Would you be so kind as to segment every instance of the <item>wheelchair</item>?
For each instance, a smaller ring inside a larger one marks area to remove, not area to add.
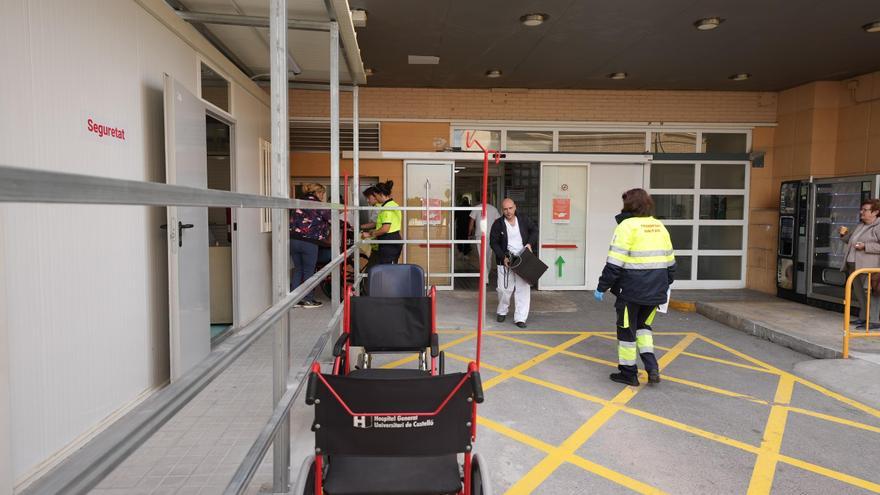
[[[439,350],[439,338],[436,330],[435,313],[436,290],[432,287],[425,296],[424,273],[420,266],[405,264],[389,264],[372,267],[368,274],[369,296],[354,296],[350,286],[345,295],[343,332],[333,347],[334,363],[333,373],[361,377],[404,377],[443,374],[445,370],[445,354]],[[372,356],[379,353],[419,353],[419,369],[396,368],[392,369],[372,368]],[[352,346],[363,347],[364,351],[358,356],[356,364],[352,368],[350,357]]]
[[[308,379],[305,403],[314,407],[315,454],[304,459],[293,494],[300,495],[492,495],[488,469],[481,457],[473,452],[476,427],[476,405],[484,400],[480,376],[475,363],[470,363],[467,372],[433,376],[411,377],[356,377],[321,373],[319,363],[314,363]]]

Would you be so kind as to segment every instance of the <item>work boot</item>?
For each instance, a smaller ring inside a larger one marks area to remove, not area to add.
[[[638,386],[641,385],[636,376],[629,377],[621,373],[612,373],[609,377],[612,381],[632,386]]]
[[[496,317],[497,322],[504,322],[506,318],[506,315],[497,314]]]
[[[659,384],[661,381],[659,370],[648,371],[648,384],[651,385]]]

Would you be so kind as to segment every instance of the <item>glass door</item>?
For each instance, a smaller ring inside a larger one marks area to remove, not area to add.
[[[427,273],[438,275],[429,276],[429,284],[444,289],[452,289],[452,264],[454,224],[452,211],[436,209],[453,206],[454,190],[453,180],[454,174],[454,161],[406,161],[405,166],[405,200],[403,206],[420,208],[420,210],[406,211],[404,215],[405,223],[405,239],[419,242],[407,243],[405,250],[405,259],[407,263],[417,264],[423,267]]]
[[[813,212],[813,222],[814,228],[811,253],[811,275],[809,296],[838,303],[842,302],[844,297],[844,288],[847,276],[842,270],[845,263],[846,244],[841,241],[838,231],[839,227],[844,225],[852,229],[859,223],[859,210],[861,201],[872,197],[875,190],[875,177],[853,177],[855,178],[819,180],[814,183]]]
[[[539,285],[541,289],[565,290],[566,289],[586,289],[587,191],[587,164],[542,164],[540,180],[540,243],[539,256],[549,269],[541,278]]]

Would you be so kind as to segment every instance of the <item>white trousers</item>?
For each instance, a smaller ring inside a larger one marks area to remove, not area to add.
[[[528,282],[503,265],[498,265],[497,270],[497,290],[499,302],[496,313],[499,315],[507,315],[509,308],[511,296],[515,294],[515,301],[514,322],[526,322],[529,314],[530,298],[530,286]],[[505,278],[507,283],[505,288]]]

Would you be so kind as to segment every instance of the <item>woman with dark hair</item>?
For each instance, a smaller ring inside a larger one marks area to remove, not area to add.
[[[652,216],[655,203],[644,189],[631,189],[622,194],[623,206],[608,254],[607,261],[594,294],[595,300],[602,301],[606,290],[612,289],[617,296],[616,302],[619,372],[609,375],[612,381],[634,386],[638,386],[637,354],[641,356],[648,375],[648,384],[660,383],[659,365],[653,351],[653,339],[651,327],[658,306],[666,302],[668,289],[674,279],[675,259],[669,234],[664,225]]]
[[[372,230],[365,230],[361,233],[363,238],[371,238],[382,241],[395,240],[401,240],[402,214],[401,210],[383,209],[379,214]],[[400,207],[391,197],[393,181],[389,180],[383,183],[379,183],[372,187],[376,190],[372,196],[377,204],[387,208]],[[402,250],[402,244],[379,244],[376,253],[376,264],[392,264],[397,262]]]
[[[880,268],[880,219],[880,199],[866,199],[861,202],[860,215],[860,223],[851,231],[845,226],[841,226],[838,230],[841,239],[846,245],[845,263],[841,270],[848,274],[862,268]],[[857,328],[864,329],[869,315],[865,312],[868,300],[867,291],[867,276],[863,274],[858,276],[854,284],[852,293],[859,305],[859,316],[855,321]],[[870,326],[877,326],[878,316],[880,312],[880,298],[875,290],[878,286],[877,281],[880,274],[873,274],[871,278],[872,284]]]
[[[295,289],[315,273],[321,245],[326,244],[330,233],[330,212],[326,209],[297,209],[291,211],[289,218],[290,251],[293,261],[294,268],[291,283],[291,291]],[[311,201],[324,202],[326,198],[326,190],[324,186],[316,183],[309,183],[302,186],[302,199]],[[316,300],[313,293],[309,293],[295,306],[306,308],[314,308],[321,307],[322,303]]]

